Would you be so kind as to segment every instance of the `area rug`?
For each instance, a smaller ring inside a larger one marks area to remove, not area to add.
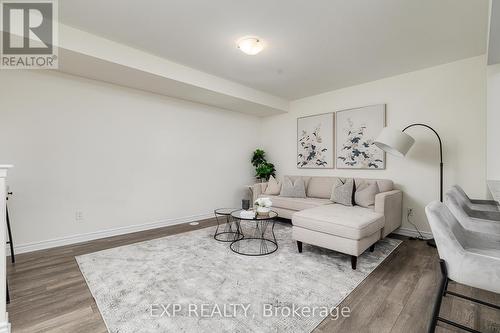
[[[291,227],[284,223],[276,223],[275,231],[280,248],[271,255],[260,257],[241,256],[229,250],[229,243],[215,242],[213,235],[215,231],[213,227],[106,250],[77,257],[77,261],[91,291],[109,331],[113,333],[196,332],[310,332],[329,314],[325,310],[331,311],[369,275],[402,242],[387,238],[378,242],[374,252],[367,251],[358,258],[357,270],[352,270],[349,256],[305,244],[303,253],[299,254],[291,237]]]

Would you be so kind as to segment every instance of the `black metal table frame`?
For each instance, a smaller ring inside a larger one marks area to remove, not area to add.
[[[219,211],[226,210],[232,210],[227,208],[221,208],[214,210],[215,218],[216,216],[217,226],[216,231],[214,235],[214,239],[221,242],[232,242],[239,239],[243,239],[244,236],[242,232],[240,227],[239,220],[234,220],[231,215],[232,211],[236,211],[239,209],[235,209],[228,213],[222,213]],[[221,239],[221,235],[233,235],[233,239]],[[219,231],[222,225],[224,225],[223,231]],[[237,230],[233,230],[233,222],[236,229]],[[225,216],[225,221],[219,221],[224,218]]]
[[[256,218],[252,219],[248,219],[242,218],[238,216],[233,215],[234,211],[231,215],[239,224],[243,221],[254,222],[256,223],[256,228],[253,237],[249,237],[245,236],[241,239],[235,240],[230,244],[230,248],[233,252],[241,255],[250,256],[262,256],[269,255],[277,251],[278,247],[278,243],[275,236],[274,229],[276,221],[275,220],[278,216],[277,212],[272,211],[275,215],[273,216]],[[249,240],[260,241],[260,253],[247,253],[239,251],[239,249],[236,249],[241,241],[246,241]],[[270,224],[272,224],[271,231],[272,239],[266,238],[265,234]],[[273,249],[269,251],[268,245],[269,243],[273,245]],[[241,225],[240,228],[241,231]]]

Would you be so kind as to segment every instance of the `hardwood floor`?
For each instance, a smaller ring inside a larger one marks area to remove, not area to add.
[[[13,332],[31,332],[97,333],[106,332],[106,328],[90,292],[74,258],[76,256],[105,249],[189,231],[213,225],[215,220],[204,220],[197,227],[185,224],[92,241],[84,243],[24,254],[16,255],[16,264],[8,264],[8,276],[12,302],[7,306]],[[351,317],[337,319],[327,318],[315,329],[316,333],[333,332],[405,332],[426,332],[439,279],[439,268],[436,250],[427,246],[424,242],[405,240],[403,244],[352,293],[343,301],[340,307],[348,306],[351,310]],[[482,307],[452,296],[447,296],[443,301],[441,315],[484,332],[500,332],[500,312],[483,306]],[[449,289],[500,305],[500,295],[487,292],[451,283]],[[460,332],[460,331],[439,323],[438,333]],[[304,243],[304,251],[309,246]]]
[[[394,333],[405,332],[427,332],[428,323],[432,315],[433,307],[441,275],[440,273],[437,249],[427,246],[425,242],[412,240],[394,235],[396,237],[404,240],[403,244],[360,285],[342,303],[339,307],[348,306],[351,310],[352,315],[348,318],[336,320],[325,319],[317,328],[317,332],[389,332]],[[500,332],[500,312],[484,306],[479,306],[475,304],[453,296],[446,296],[443,300],[440,313],[442,317],[462,324],[483,332]],[[460,285],[450,281],[448,290],[470,296],[496,304],[500,304],[500,295]],[[453,332],[464,332],[451,326],[439,322],[436,332],[440,333]]]

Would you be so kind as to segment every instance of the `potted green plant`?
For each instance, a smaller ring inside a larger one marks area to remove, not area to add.
[[[258,167],[261,164],[266,162],[265,156],[265,152],[261,149],[256,149],[253,153],[252,157],[251,162],[254,167]]]
[[[265,181],[269,180],[271,174],[274,178],[275,174],[275,168],[274,164],[267,162],[265,162],[256,167],[256,178],[260,180]]]
[[[252,156],[251,162],[255,169],[255,177],[262,181],[267,181],[272,174],[274,178],[276,170],[274,164],[267,162],[265,156],[265,152],[261,149],[256,149]]]

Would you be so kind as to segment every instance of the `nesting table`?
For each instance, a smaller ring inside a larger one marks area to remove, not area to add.
[[[239,220],[232,219],[231,213],[238,209],[230,208],[219,208],[214,211],[215,216],[217,221],[217,227],[216,231],[214,235],[214,239],[223,242],[232,242],[236,240],[241,239],[244,237],[240,227]]]
[[[214,211],[217,222],[217,228],[213,238],[222,242],[230,242],[230,249],[235,253],[248,256],[262,256],[274,253],[278,248],[278,244],[274,232],[275,220],[278,216],[278,213],[272,211],[267,215],[256,215],[253,217],[243,217],[239,214],[244,210],[239,209],[225,208],[219,208]],[[244,233],[241,223],[245,221],[245,230],[249,230]]]
[[[278,213],[272,211],[267,215],[255,215],[253,218],[249,217],[250,218],[239,216],[242,210],[232,211],[231,216],[234,220],[239,221],[240,229],[241,231],[241,222],[247,223],[252,231],[240,239],[233,241],[230,245],[231,250],[236,253],[249,256],[259,256],[268,255],[275,252],[278,248],[278,244],[274,232],[275,220],[278,216]]]

